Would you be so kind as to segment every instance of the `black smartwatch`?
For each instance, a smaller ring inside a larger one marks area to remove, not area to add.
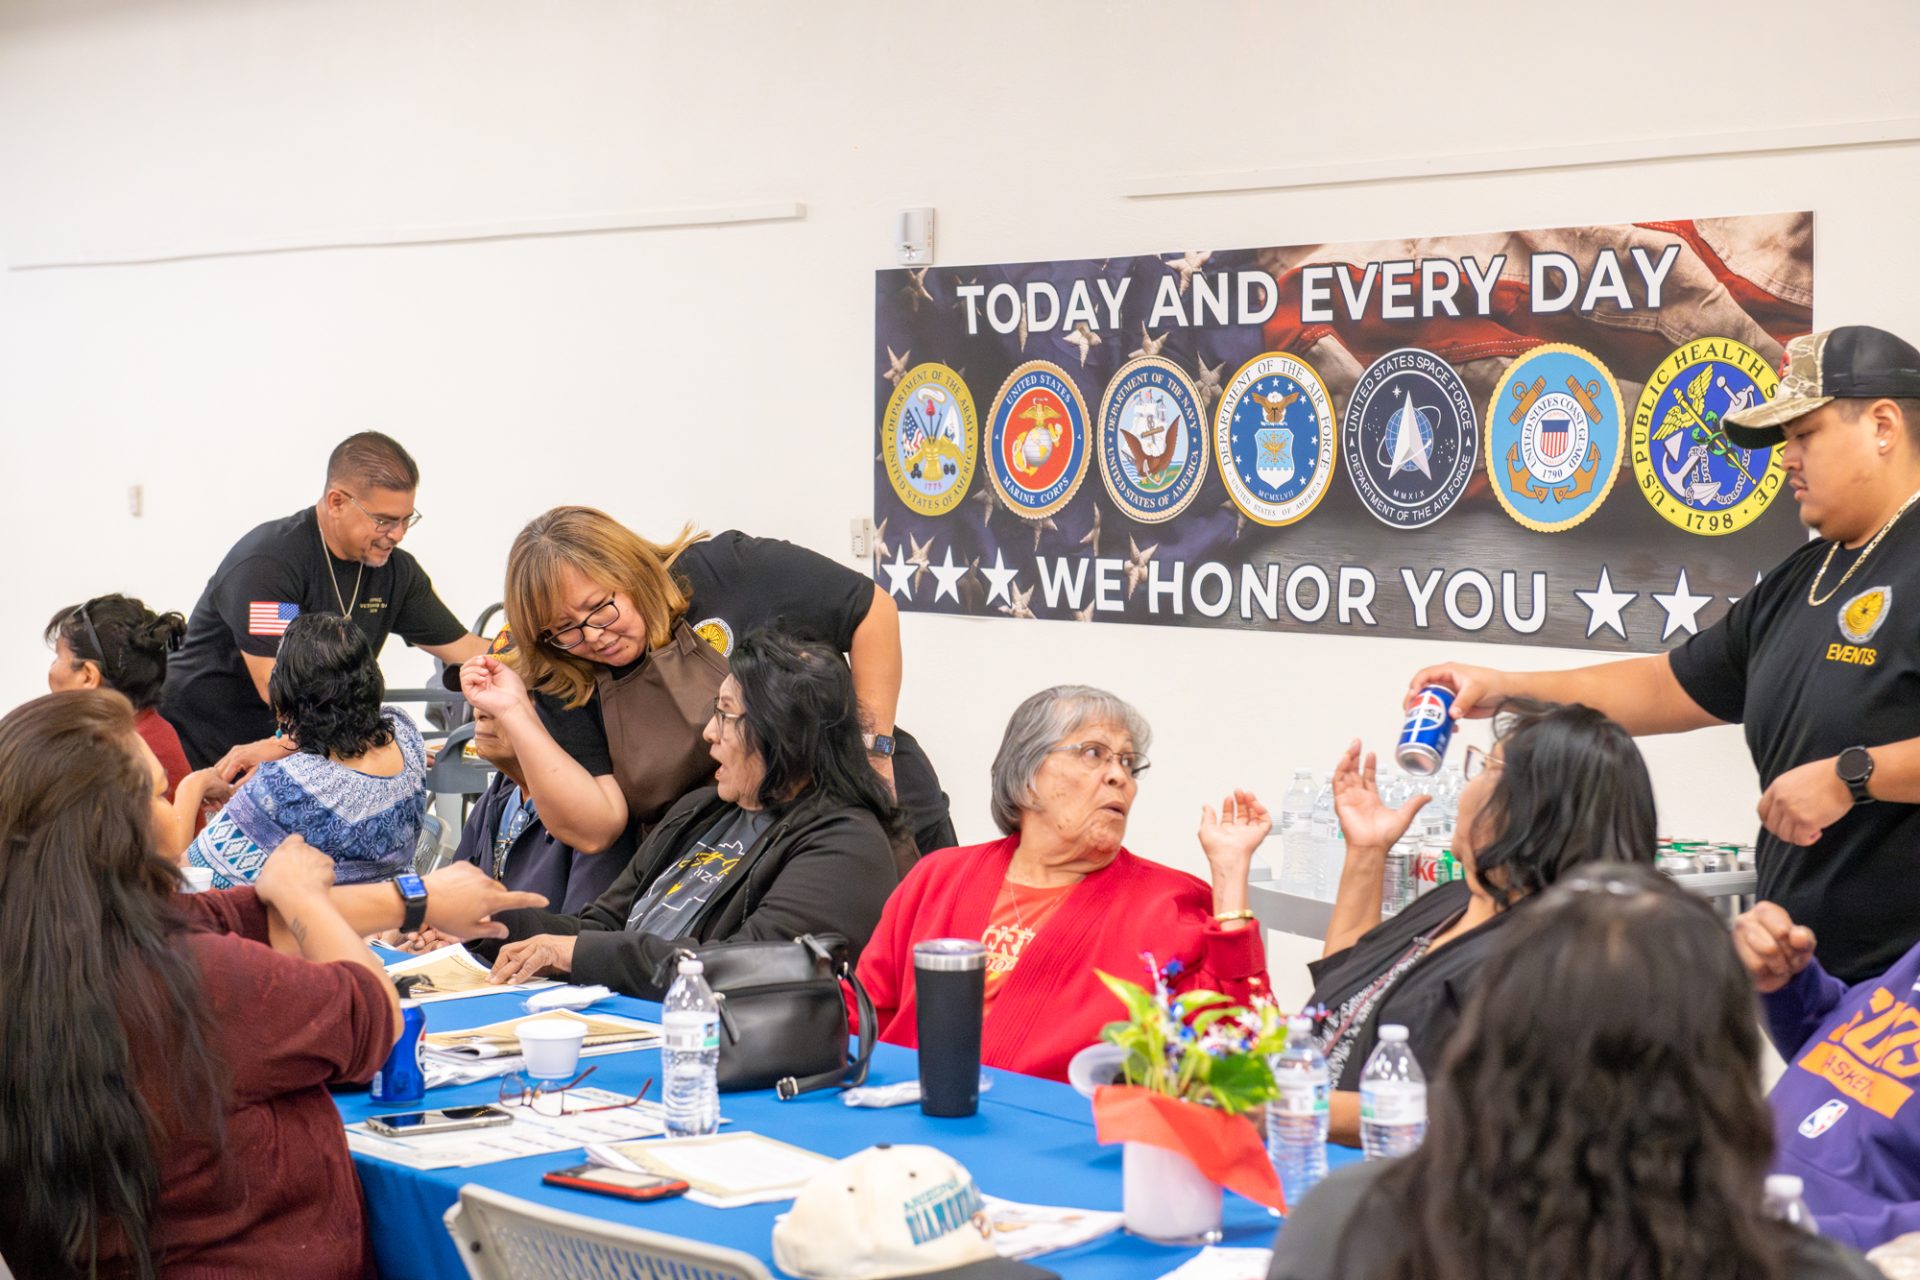
[[[1838,776],[1848,787],[1855,804],[1869,802],[1873,799],[1868,793],[1868,784],[1875,770],[1875,763],[1868,749],[1863,746],[1853,746],[1844,750],[1837,756],[1835,768]]]
[[[878,757],[892,757],[895,752],[895,740],[892,736],[875,734],[865,736],[867,753],[871,756]]]
[[[404,902],[405,912],[400,931],[410,934],[418,932],[424,922],[428,895],[423,879],[415,873],[407,872],[396,877],[392,882]]]

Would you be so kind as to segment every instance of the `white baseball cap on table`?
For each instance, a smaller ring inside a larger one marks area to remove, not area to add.
[[[966,1169],[938,1149],[919,1145],[876,1145],[844,1159],[811,1178],[772,1230],[774,1260],[783,1271],[806,1280],[888,1280],[893,1277],[937,1277],[943,1280],[1058,1280],[1054,1272],[997,1255],[980,1193]]]

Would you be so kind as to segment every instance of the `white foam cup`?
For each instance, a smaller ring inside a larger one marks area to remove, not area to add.
[[[517,1031],[526,1063],[526,1075],[538,1080],[569,1080],[576,1072],[587,1028],[584,1022],[554,1018],[542,1018],[523,1023]]]
[[[182,892],[196,893],[209,891],[212,887],[213,873],[212,869],[204,866],[187,865],[180,868],[185,882],[181,887]]]

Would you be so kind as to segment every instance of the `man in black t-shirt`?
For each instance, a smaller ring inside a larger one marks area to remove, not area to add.
[[[1775,399],[1729,414],[1722,424],[1731,442],[1744,448],[1778,448],[1801,519],[1818,537],[1789,556],[1715,624],[1670,653],[1559,672],[1513,673],[1448,663],[1416,673],[1408,697],[1430,682],[1456,689],[1455,716],[1486,716],[1507,698],[1521,696],[1593,705],[1639,735],[1741,723],[1764,790],[1759,804],[1758,893],[1813,929],[1825,968],[1849,984],[1879,974],[1920,940],[1920,513],[1908,512],[1920,496],[1920,351],[1888,332],[1856,325],[1793,339]]]
[[[275,725],[267,704],[267,683],[286,624],[301,612],[331,611],[351,617],[377,654],[391,632],[454,666],[486,648],[438,599],[424,570],[398,544],[420,516],[413,506],[419,478],[417,465],[397,442],[377,432],[363,432],[344,440],[329,457],[325,492],[315,506],[250,530],[225,556],[192,612],[183,647],[170,659],[162,706],[195,768],[216,764],[229,779],[263,760],[286,755],[290,745],[273,737]]]

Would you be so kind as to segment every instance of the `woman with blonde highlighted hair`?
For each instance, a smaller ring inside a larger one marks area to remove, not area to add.
[[[832,645],[848,656],[875,769],[896,787],[904,816],[921,848],[955,843],[943,793],[918,744],[892,726],[902,667],[897,613],[889,596],[864,575],[791,543],[729,531],[709,537],[687,524],[670,543],[653,543],[593,507],[559,506],[535,518],[517,536],[509,555],[505,599],[512,652],[470,659],[460,671],[460,686],[472,704],[494,716],[526,774],[525,787],[550,832],[583,853],[603,850],[630,827],[640,839],[676,800],[711,779],[712,761],[701,738],[737,638],[763,625]]]

